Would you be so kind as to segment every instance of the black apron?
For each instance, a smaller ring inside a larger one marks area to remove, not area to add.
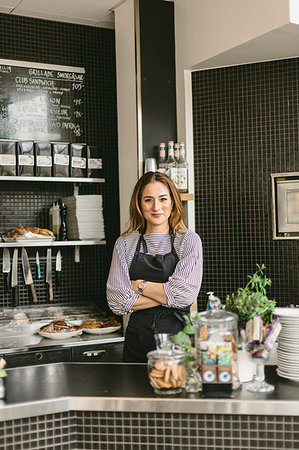
[[[164,305],[136,311],[132,313],[127,327],[124,348],[124,361],[129,362],[147,362],[147,353],[156,348],[154,334],[159,333],[166,333],[175,334],[181,330],[185,324],[184,318],[182,316],[189,313],[190,307],[182,309],[164,307]],[[129,272],[131,281],[137,279],[160,283],[165,283],[174,272],[176,265],[179,260],[174,247],[174,235],[170,229],[171,247],[171,252],[164,255],[151,255],[147,254],[147,244],[142,233],[139,239]],[[141,244],[143,248],[144,253],[140,252]]]

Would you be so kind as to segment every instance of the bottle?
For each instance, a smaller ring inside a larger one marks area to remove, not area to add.
[[[56,239],[60,238],[59,237],[60,226],[61,222],[60,215],[60,211],[59,206],[57,201],[56,205],[54,202],[53,205],[50,209],[49,212],[49,214],[50,230],[52,230],[54,234]]]
[[[167,164],[167,174],[171,179],[174,183],[176,187],[178,187],[177,176],[177,164],[174,157],[174,143],[173,141],[169,141],[168,144],[168,156],[166,164]]]
[[[178,172],[178,188],[179,192],[183,193],[187,193],[188,191],[188,164],[186,160],[185,153],[185,146],[184,142],[181,142],[180,145],[179,155]]]
[[[159,155],[157,167],[157,171],[161,173],[166,173],[167,166],[166,162],[166,158],[165,143],[161,142],[159,148]]]
[[[61,222],[59,234],[59,240],[62,241],[66,241],[67,239],[67,228],[66,221],[67,207],[63,202],[60,206],[60,214]]]
[[[178,165],[179,159],[179,150],[180,146],[179,143],[175,143],[174,148],[174,157]]]

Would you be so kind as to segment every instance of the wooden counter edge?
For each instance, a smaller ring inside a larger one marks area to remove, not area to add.
[[[179,194],[181,195],[181,200],[184,201],[189,201],[194,200],[194,194],[190,193],[183,193]]]

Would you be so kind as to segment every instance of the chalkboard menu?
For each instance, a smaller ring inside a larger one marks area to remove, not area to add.
[[[84,118],[84,101],[85,69],[65,66],[57,66],[26,62],[0,59],[0,139],[25,140],[41,140],[54,141],[81,142],[85,141]]]

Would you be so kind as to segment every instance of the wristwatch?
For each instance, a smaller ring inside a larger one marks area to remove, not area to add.
[[[138,288],[138,294],[141,295],[143,294],[143,292],[147,285],[147,281],[143,280],[139,282],[137,286]]]

